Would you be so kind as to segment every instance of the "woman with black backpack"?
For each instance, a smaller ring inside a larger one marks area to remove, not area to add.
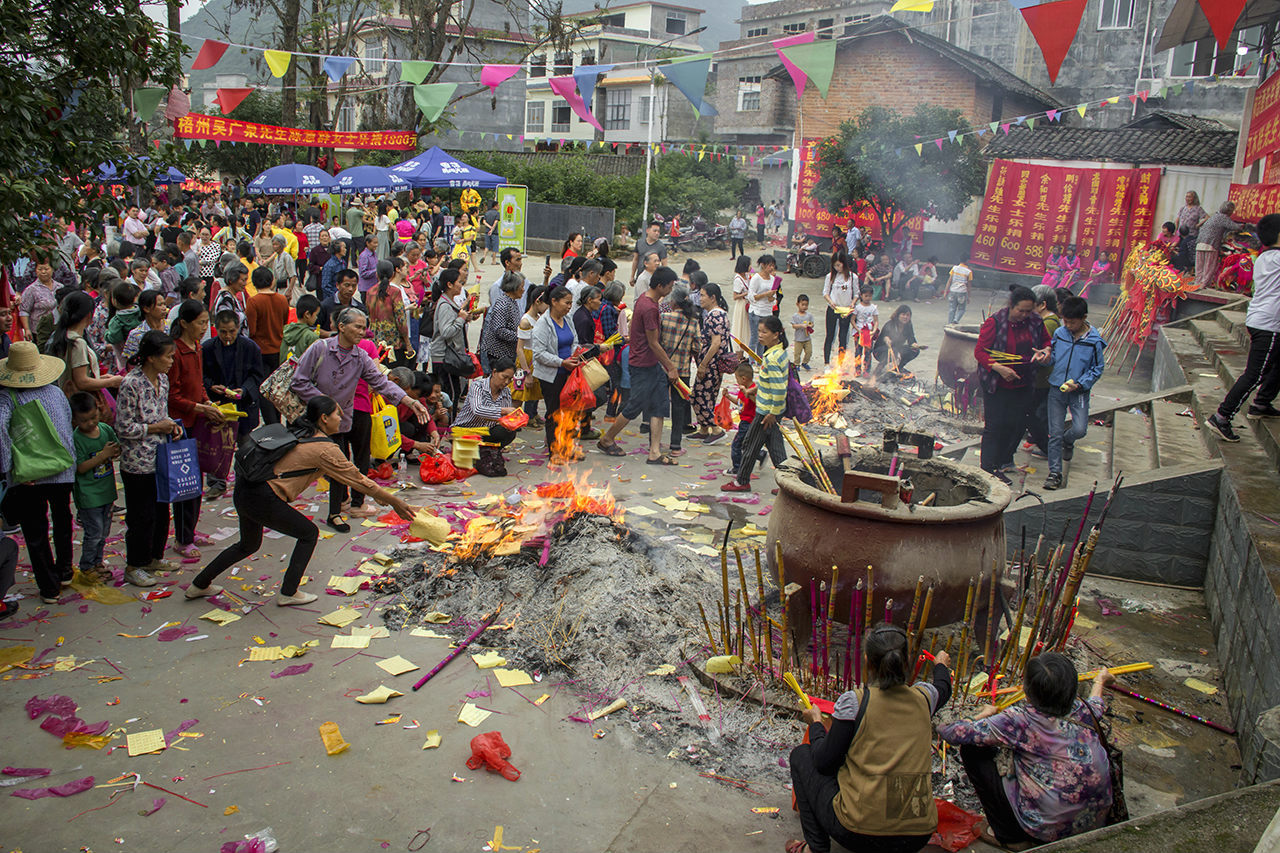
[[[318,596],[297,591],[318,539],[318,527],[289,503],[322,476],[356,490],[393,509],[404,519],[413,519],[417,509],[361,474],[330,436],[340,432],[342,410],[331,397],[317,396],[308,401],[305,413],[288,428],[294,439],[279,459],[264,458],[253,437],[263,430],[281,431],[280,425],[266,425],[251,433],[242,450],[237,453],[233,502],[239,517],[240,540],[220,553],[192,582],[184,594],[188,600],[219,594],[224,588],[212,583],[222,572],[254,554],[261,547],[264,529],[270,528],[297,540],[276,601],[279,606],[307,604],[316,600]],[[263,470],[271,472],[263,479]]]

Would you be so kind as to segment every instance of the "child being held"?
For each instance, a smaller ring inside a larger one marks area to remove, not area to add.
[[[99,402],[92,393],[78,391],[69,398],[75,430],[73,437],[76,465],[73,494],[77,509],[77,520],[83,530],[82,554],[79,566],[81,573],[89,576],[105,571],[103,556],[105,541],[110,534],[113,506],[117,493],[113,460],[122,452],[112,427],[99,422]]]
[[[865,373],[870,371],[872,349],[876,332],[878,331],[878,308],[872,302],[872,287],[863,285],[859,291],[859,300],[853,307],[853,322],[855,338],[855,363],[860,365],[860,373]]]
[[[812,342],[811,338],[814,328],[814,318],[809,312],[809,299],[807,295],[802,294],[797,297],[796,311],[791,318],[791,325],[793,329],[794,345],[794,352],[793,363],[806,370],[811,370],[809,363],[812,354]]]

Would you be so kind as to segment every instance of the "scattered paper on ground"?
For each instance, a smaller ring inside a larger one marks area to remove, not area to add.
[[[390,638],[389,630],[384,626],[358,626],[351,629],[351,636],[366,636],[372,639]]]
[[[493,673],[502,687],[513,687],[533,684],[533,680],[528,673],[522,670],[498,668],[494,668]]]
[[[458,721],[472,727],[477,727],[487,719],[493,713],[480,708],[467,701],[462,707],[458,716]]]
[[[403,696],[404,694],[391,688],[382,685],[371,692],[361,696],[356,697],[356,701],[363,704],[382,704],[387,702],[391,698]]]
[[[410,632],[410,636],[414,637],[423,638],[452,639],[446,635],[441,634],[433,630],[420,627],[416,627]]]
[[[338,649],[365,649],[369,647],[371,638],[367,635],[334,635],[331,640],[331,648]]]
[[[426,739],[423,745],[422,749],[427,749],[438,748],[441,743],[441,736],[437,730],[429,730],[426,734]]]
[[[674,674],[676,667],[670,664],[662,664],[656,668],[647,672],[646,674],[652,676],[662,676]]]
[[[1200,692],[1208,695],[1212,695],[1218,693],[1218,688],[1209,683],[1193,677],[1185,679],[1183,683],[1187,686]]]
[[[166,744],[163,730],[156,729],[149,731],[127,734],[127,741],[128,756],[133,757],[157,752],[166,748]]]
[[[250,649],[249,654],[249,658],[250,662],[271,661],[281,660],[282,656],[282,651],[280,646],[272,646],[270,647],[255,647]]]
[[[352,608],[343,607],[321,617],[317,621],[321,624],[328,625],[339,628],[343,628],[360,618],[360,612]]]
[[[437,611],[430,611],[421,618],[430,623],[441,624],[450,622],[452,618],[450,615]]]
[[[392,675],[395,676],[419,669],[419,667],[406,659],[399,655],[383,660],[377,662],[377,666]]]
[[[364,578],[360,577],[346,577],[334,575],[330,577],[328,584],[329,588],[336,589],[349,596],[358,592],[360,585],[364,582]]]
[[[491,669],[497,667],[505,666],[508,661],[496,652],[485,652],[472,655],[473,660],[479,669]]]
[[[201,615],[199,618],[211,621],[223,626],[236,621],[242,618],[240,615],[215,608]]]

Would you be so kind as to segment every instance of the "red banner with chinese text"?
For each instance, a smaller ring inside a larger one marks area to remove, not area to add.
[[[211,140],[221,142],[239,142],[350,149],[415,150],[417,146],[417,135],[411,131],[374,131],[344,132],[291,128],[253,123],[213,116],[191,113],[174,121],[175,135],[180,138]]]
[[[1234,219],[1255,224],[1261,217],[1270,213],[1280,212],[1280,184],[1236,184],[1232,183],[1229,190],[1228,199],[1236,204],[1236,208],[1232,215]]]
[[[795,222],[797,233],[801,231],[816,235],[829,236],[834,224],[847,229],[850,218],[861,230],[867,240],[883,240],[879,221],[873,211],[866,207],[856,211],[850,217],[847,210],[834,213],[817,203],[810,195],[820,176],[816,165],[815,148],[823,140],[816,138],[805,138],[799,151],[801,166],[797,188],[797,198]],[[918,245],[922,242],[925,223],[924,217],[916,216],[904,223],[913,231],[913,243]]]
[[[1261,157],[1270,154],[1280,149],[1280,74],[1274,74],[1258,87],[1254,95],[1244,158],[1244,165],[1249,165]]]
[[[1050,247],[1075,243],[1082,258],[1091,260],[1096,249],[1123,256],[1132,243],[1149,241],[1154,221],[1159,182],[1159,169],[1087,169],[1045,166],[996,160],[992,167],[972,249],[973,263],[1021,274],[1040,274]]]

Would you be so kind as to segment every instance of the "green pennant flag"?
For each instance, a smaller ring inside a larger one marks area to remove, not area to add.
[[[421,83],[432,70],[435,63],[430,61],[414,61],[410,60],[401,62],[401,80],[417,85]]]
[[[1034,129],[1036,119],[1029,117],[1025,123],[1028,129]]]
[[[414,96],[415,102],[427,122],[435,122],[441,115],[450,102],[459,84],[455,83],[438,83],[414,86]]]
[[[168,90],[161,87],[145,87],[133,89],[133,108],[137,119],[144,122],[150,119]]]
[[[834,70],[837,43],[833,38],[781,48],[781,53],[798,68],[805,73],[809,80],[816,84],[822,97],[826,98]]]

